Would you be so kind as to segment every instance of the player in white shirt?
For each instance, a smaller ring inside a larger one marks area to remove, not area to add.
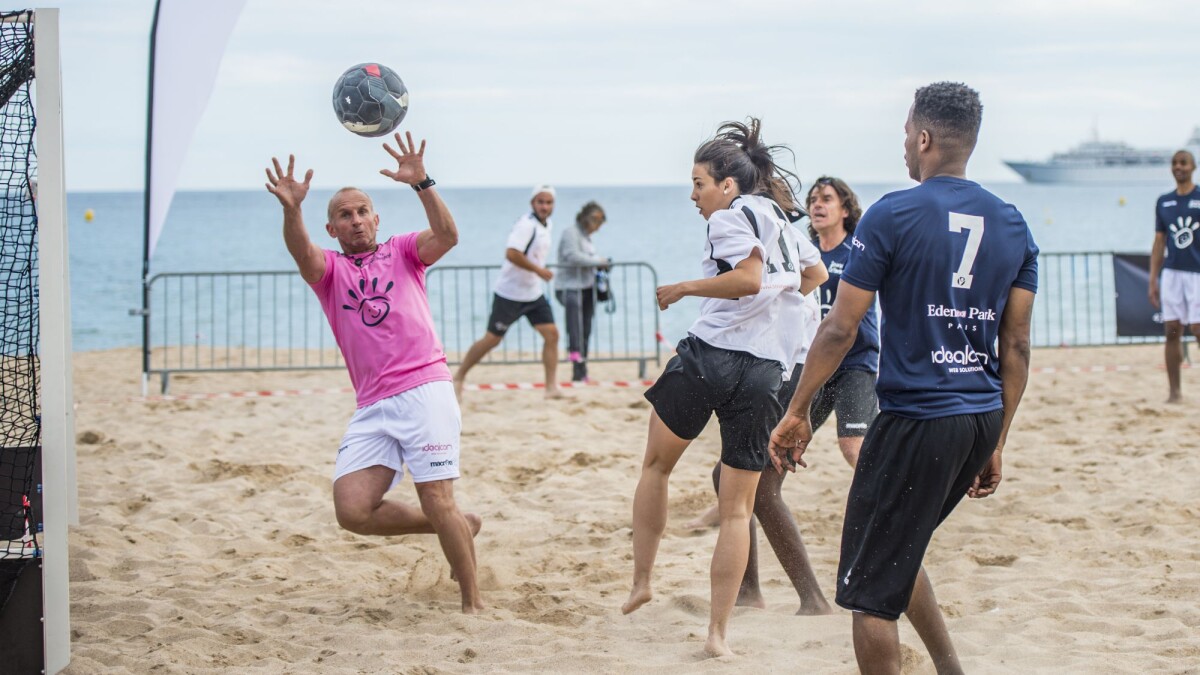
[[[700,315],[657,381],[645,394],[653,406],[642,473],[635,494],[633,512],[634,577],[630,596],[621,609],[626,615],[652,599],[651,572],[666,523],[668,480],[675,463],[716,412],[722,435],[722,479],[718,496],[721,525],[712,561],[710,621],[705,651],[714,656],[733,654],[726,643],[726,629],[748,559],[749,520],[759,479],[768,462],[769,433],[784,411],[776,395],[800,357],[805,340],[798,332],[780,327],[803,325],[803,313],[811,309],[801,292],[800,261],[812,246],[790,224],[785,212],[796,208],[788,173],[775,165],[772,148],[761,143],[758,119],[746,124],[732,122],[722,125],[716,137],[700,146],[694,157],[692,199],[707,222],[707,241],[702,262],[703,278],[659,287],[656,298],[663,311],[685,296],[701,297]]]
[[[505,260],[495,283],[493,303],[485,334],[469,348],[453,377],[454,390],[460,401],[467,373],[489,352],[500,344],[506,331],[523,316],[544,339],[542,358],[545,374],[545,394],[547,398],[562,398],[556,379],[559,334],[550,305],[544,293],[544,282],[550,281],[554,275],[546,265],[551,243],[552,224],[550,218],[555,202],[556,192],[552,186],[540,185],[532,189],[531,210],[516,221],[506,243]]]

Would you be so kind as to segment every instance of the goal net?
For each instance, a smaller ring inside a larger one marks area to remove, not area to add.
[[[67,527],[74,501],[73,414],[71,410],[69,297],[62,148],[60,69],[58,54],[58,9],[0,13],[0,672],[56,673],[67,665],[70,655],[67,573]]]

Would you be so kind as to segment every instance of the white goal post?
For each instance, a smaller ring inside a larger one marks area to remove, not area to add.
[[[37,193],[40,306],[40,342],[42,431],[43,569],[45,672],[53,675],[70,663],[70,614],[68,580],[68,524],[78,524],[75,452],[68,252],[58,9],[36,9],[34,13],[35,105],[37,120],[35,135],[38,163],[38,186]]]

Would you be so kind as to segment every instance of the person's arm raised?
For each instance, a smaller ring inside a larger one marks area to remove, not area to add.
[[[448,208],[434,187],[430,186],[417,192],[425,211],[430,227],[418,234],[417,241],[418,256],[424,265],[431,265],[438,261],[458,243],[458,232],[455,222]],[[418,149],[410,132],[406,132],[403,140],[398,132],[393,136],[398,146],[398,151],[385,142],[382,147],[398,162],[395,170],[384,169],[379,172],[392,180],[414,186],[426,180],[428,176],[422,160],[427,142],[422,140]]]
[[[298,266],[302,278],[309,283],[315,283],[323,277],[325,272],[325,262],[324,251],[309,238],[304,222],[301,205],[308,192],[313,174],[311,169],[307,171],[303,182],[297,181],[294,176],[294,155],[289,155],[286,174],[282,169],[278,158],[272,158],[274,171],[270,168],[266,169],[267,180],[266,189],[277,197],[283,209],[283,235],[286,247]]]

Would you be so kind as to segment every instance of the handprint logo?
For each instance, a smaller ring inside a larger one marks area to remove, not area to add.
[[[371,279],[371,297],[367,297],[366,279],[359,279],[359,295],[352,288],[347,291],[349,295],[358,305],[343,304],[343,309],[360,313],[363,323],[369,327],[373,327],[381,323],[390,312],[390,302],[386,294],[390,291],[394,284],[389,281],[381,295],[377,290],[378,278]]]
[[[1194,232],[1200,228],[1200,221],[1194,221],[1191,216],[1179,216],[1176,222],[1170,225],[1169,229],[1174,240],[1176,249],[1182,249],[1186,248],[1192,244],[1194,239]]]

